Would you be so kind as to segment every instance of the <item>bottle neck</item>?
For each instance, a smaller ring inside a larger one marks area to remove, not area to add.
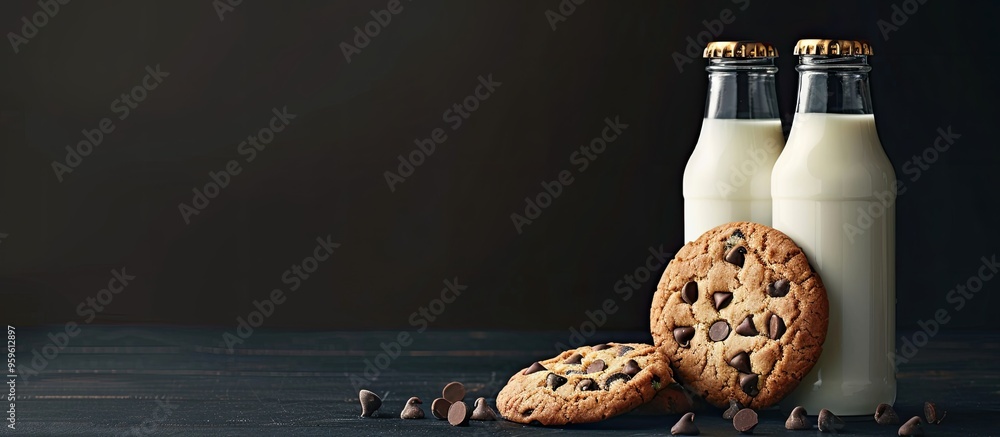
[[[873,113],[868,77],[871,68],[867,61],[867,55],[840,56],[802,55],[796,68],[799,73],[799,85],[796,106],[796,113],[869,114]]]
[[[776,95],[775,75],[777,71],[773,58],[736,59],[732,58],[712,58],[708,67],[709,85],[705,114],[705,118],[720,119],[776,119],[780,117]]]

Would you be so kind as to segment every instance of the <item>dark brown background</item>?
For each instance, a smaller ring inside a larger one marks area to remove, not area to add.
[[[282,272],[311,252],[316,236],[330,235],[343,246],[265,322],[270,327],[349,328],[407,328],[409,315],[438,295],[443,279],[456,277],[469,288],[431,328],[569,328],[614,294],[614,284],[642,264],[651,245],[673,252],[682,244],[681,172],[699,133],[706,81],[701,58],[679,72],[671,58],[726,7],[737,17],[717,39],[763,39],[780,48],[779,98],[788,128],[797,80],[791,48],[799,37],[865,38],[874,44],[872,88],[880,137],[908,191],[898,203],[898,324],[909,328],[944,307],[947,292],[977,272],[980,257],[997,253],[995,173],[1000,157],[993,132],[997,92],[988,49],[997,9],[989,2],[927,1],[886,42],[875,23],[891,18],[893,2],[751,2],[744,12],[734,2],[587,1],[553,31],[544,17],[559,1],[403,1],[403,11],[348,64],[338,48],[387,1],[321,2],[243,2],[220,21],[210,1],[70,2],[17,54],[1,46],[0,234],[0,293],[3,322],[34,324],[79,321],[75,306],[105,286],[114,267],[138,277],[95,321],[229,325],[281,283]],[[111,112],[109,102],[142,80],[144,66],[158,64],[171,75],[71,174],[59,184],[49,164]],[[630,127],[520,236],[509,217],[569,164],[570,153],[599,133],[605,117],[618,115]],[[273,106],[299,116],[188,226],[177,207],[237,154],[236,144],[267,123]],[[407,180],[390,193],[382,175],[442,122],[442,112],[472,92],[479,76],[490,74],[503,85]],[[963,137],[914,183],[901,170],[903,163],[933,144],[936,128],[950,126]],[[956,313],[946,329],[982,327],[998,303],[997,282],[989,282],[970,304]],[[657,274],[603,327],[643,330]],[[0,2],[0,31],[19,32],[21,17],[39,10],[35,2]]]

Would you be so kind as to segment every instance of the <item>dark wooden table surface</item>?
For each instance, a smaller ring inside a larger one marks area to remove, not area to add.
[[[679,416],[622,416],[600,424],[562,428],[529,427],[507,422],[473,422],[469,428],[455,428],[435,419],[403,421],[397,417],[408,396],[420,396],[429,418],[429,403],[449,380],[463,381],[469,391],[468,402],[482,395],[492,402],[510,374],[539,358],[553,356],[556,342],[568,343],[568,332],[413,332],[412,343],[364,386],[386,399],[377,419],[360,419],[356,382],[365,379],[366,360],[374,361],[382,347],[395,339],[399,332],[335,332],[257,331],[230,354],[222,341],[224,329],[114,326],[87,326],[36,375],[18,378],[16,408],[17,430],[3,429],[6,434],[39,435],[452,435],[666,435]],[[1000,333],[940,333],[907,362],[900,365],[897,409],[904,418],[919,414],[923,401],[932,399],[949,412],[942,425],[927,425],[927,435],[1000,435]],[[49,332],[60,332],[62,327],[17,329],[17,363],[31,366],[33,347],[41,353]],[[696,422],[706,436],[738,435],[714,409],[698,413]],[[785,432],[780,410],[764,411],[756,435],[815,435],[818,431]],[[879,427],[868,417],[850,420],[841,435],[896,435],[897,427]],[[647,333],[610,332],[596,334],[587,343],[610,341],[650,341]]]

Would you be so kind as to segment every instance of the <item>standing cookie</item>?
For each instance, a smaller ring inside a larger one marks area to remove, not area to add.
[[[610,343],[593,347],[587,346],[564,352],[557,357],[535,363],[513,375],[497,396],[496,405],[501,415],[507,420],[525,424],[558,425],[597,422],[629,411],[650,400],[674,381],[666,358],[652,345]]]
[[[684,246],[666,268],[654,295],[650,318],[654,342],[670,360],[678,381],[715,406],[723,409],[732,397],[748,408],[760,409],[773,405],[793,390],[818,360],[826,336],[828,317],[828,303],[825,289],[800,248],[786,235],[767,226],[748,222],[733,222],[716,227]]]

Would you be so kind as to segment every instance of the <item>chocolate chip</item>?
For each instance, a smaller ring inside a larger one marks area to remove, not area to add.
[[[770,339],[775,340],[779,339],[783,334],[787,330],[784,322],[777,314],[772,314],[770,318],[768,334]]]
[[[818,427],[821,432],[835,432],[844,429],[845,423],[842,419],[835,415],[827,409],[821,409],[818,416]]]
[[[729,250],[729,251],[725,256],[725,261],[740,267],[743,267],[745,262],[745,257],[747,250],[741,246],[737,246]]]
[[[682,292],[682,298],[686,303],[691,304],[697,301],[698,295],[698,286],[695,281],[691,281],[684,285]]]
[[[421,419],[425,417],[423,410],[417,405],[422,404],[421,400],[417,397],[412,397],[407,401],[406,405],[400,414],[400,419]]]
[[[792,411],[785,423],[785,428],[789,430],[802,430],[811,429],[812,426],[808,419],[806,410],[802,406],[797,406]]]
[[[433,416],[438,419],[443,420],[448,418],[448,414],[451,404],[448,400],[441,398],[436,398],[431,405],[431,411]]]
[[[576,386],[576,389],[580,391],[592,391],[600,389],[598,385],[593,379],[587,378],[579,381]]]
[[[359,397],[362,409],[361,417],[372,417],[382,404],[381,398],[376,394],[368,390],[360,390]]]
[[[631,378],[630,376],[623,373],[616,373],[607,378],[605,382],[605,390],[609,390],[611,385],[615,382],[619,381],[628,382]]]
[[[695,436],[700,434],[700,431],[694,423],[694,414],[689,412],[683,415],[680,419],[670,430],[671,435],[678,435]]]
[[[586,372],[578,370],[569,370],[565,372],[566,375],[579,374],[585,374]]]
[[[594,361],[589,365],[587,366],[586,373],[594,373],[602,371],[607,367],[605,362],[599,359]]]
[[[459,382],[450,382],[443,388],[442,393],[442,397],[452,403],[463,400],[466,394],[466,390],[463,384]]]
[[[732,237],[735,237],[741,239],[745,239],[745,235],[740,231],[742,230],[736,229],[732,235]]]
[[[598,351],[611,348],[611,346],[607,344],[601,344],[593,347],[592,350],[597,351]]]
[[[722,320],[718,320],[712,324],[709,330],[709,338],[714,341],[721,341],[727,338],[730,332],[730,327],[728,323]]]
[[[924,435],[923,427],[921,425],[921,420],[919,416],[914,416],[906,422],[899,428],[898,433],[899,436],[920,436]]]
[[[739,378],[739,382],[740,386],[745,393],[751,396],[756,396],[759,392],[758,385],[759,379],[759,375],[755,374],[740,373]]]
[[[750,358],[747,352],[741,352],[732,357],[729,361],[729,365],[733,367],[740,372],[745,373],[752,373],[751,366]]]
[[[564,363],[562,364],[581,364],[582,359],[582,355],[578,353],[575,353],[562,362]]]
[[[738,411],[733,418],[733,425],[736,430],[742,433],[748,434],[752,434],[754,429],[758,423],[758,417],[756,412],[749,408],[745,408]]]
[[[630,352],[634,350],[634,348],[630,346],[625,345],[621,345],[619,348],[617,356],[621,357]]]
[[[786,279],[780,279],[768,285],[768,295],[772,297],[782,297],[786,296],[789,291],[790,287],[790,282]]]
[[[636,361],[629,359],[623,367],[623,373],[631,377],[635,376],[641,369]]]
[[[713,293],[714,306],[716,310],[720,310],[724,308],[730,304],[733,297],[733,293],[729,292],[722,291],[718,291]]]
[[[523,375],[528,375],[539,371],[546,370],[548,370],[538,362],[535,362],[528,368],[523,371]]]
[[[733,398],[729,398],[729,408],[723,412],[722,417],[727,420],[732,420],[737,412],[744,408],[744,407],[740,402]]]
[[[484,397],[480,397],[476,399],[474,406],[475,407],[470,417],[471,420],[484,421],[493,421],[497,420],[497,414],[488,404]]]
[[[447,413],[448,422],[453,426],[468,426],[471,412],[463,401],[458,401],[450,406]]]
[[[924,412],[926,420],[928,424],[940,424],[942,420],[943,420],[947,413],[946,411],[942,411],[933,403],[929,402],[925,402],[924,407]]]
[[[881,425],[900,424],[900,419],[890,404],[882,403],[877,406],[876,411],[874,416],[877,423]]]
[[[736,333],[742,336],[755,336],[759,334],[759,333],[754,324],[752,316],[748,315],[735,329]]]
[[[549,373],[546,378],[546,384],[550,389],[554,390],[563,385],[567,382],[567,379],[554,373]]]
[[[690,341],[694,336],[696,330],[692,327],[678,327],[673,330],[673,334],[675,339],[680,346],[685,348],[690,347]]]

